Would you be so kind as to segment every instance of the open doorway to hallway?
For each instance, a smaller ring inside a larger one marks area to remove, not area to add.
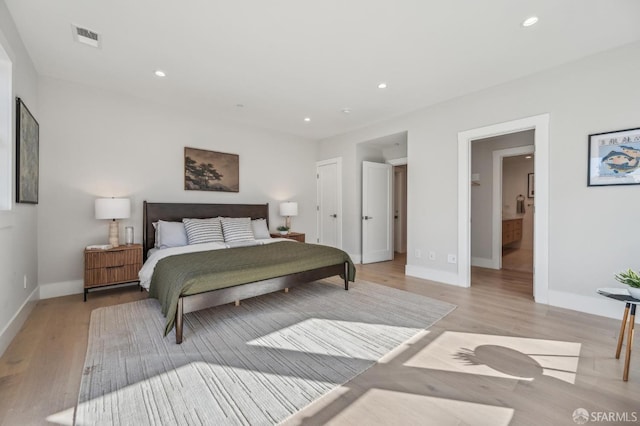
[[[513,290],[522,293],[524,284],[524,293],[533,298],[533,267],[534,183],[534,130],[518,132],[475,140],[471,144],[471,240],[471,264],[477,272],[471,275],[471,286],[478,275],[483,275],[479,268],[520,272],[522,276],[517,276],[518,288]]]

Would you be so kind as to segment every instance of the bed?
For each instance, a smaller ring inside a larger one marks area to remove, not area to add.
[[[329,247],[290,241],[276,241],[271,244],[258,245],[169,256],[157,262],[150,285],[150,297],[158,298],[167,317],[165,335],[175,326],[176,343],[180,344],[183,340],[183,316],[188,313],[286,289],[302,284],[338,275],[343,278],[345,291],[349,289],[349,281],[355,280],[355,268],[349,256],[341,250]],[[149,251],[155,248],[156,233],[153,223],[160,221],[179,222],[184,218],[200,219],[218,217],[264,219],[268,222],[269,204],[204,204],[182,203],[152,203],[145,201],[143,205],[143,255],[146,262]],[[239,258],[242,266],[233,269],[234,258]],[[256,259],[256,266],[247,264],[246,259]],[[159,285],[172,286],[169,292]],[[207,268],[216,268],[212,272]]]

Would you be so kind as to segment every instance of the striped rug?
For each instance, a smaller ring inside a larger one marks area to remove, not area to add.
[[[347,382],[370,367],[385,354],[452,311],[456,306],[418,295],[362,281],[353,284],[348,292],[336,285],[321,281],[294,288],[288,293],[280,292],[245,300],[238,307],[226,305],[186,315],[184,331],[185,341],[177,346],[173,332],[164,339],[162,335],[164,321],[158,301],[151,299],[97,309],[92,312],[88,346],[75,419],[77,425],[265,425],[279,423],[336,387]]]

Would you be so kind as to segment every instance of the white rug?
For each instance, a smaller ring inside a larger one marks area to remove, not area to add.
[[[76,425],[265,425],[279,423],[336,387],[347,382],[370,367],[385,354],[455,309],[454,305],[376,284],[358,281],[347,291],[336,285],[318,282],[293,288],[289,293],[279,292],[246,300],[238,307],[227,305],[185,315],[184,341],[181,345],[176,345],[174,332],[163,338],[164,319],[158,302],[152,299],[97,309],[92,311],[87,352],[76,413]]]

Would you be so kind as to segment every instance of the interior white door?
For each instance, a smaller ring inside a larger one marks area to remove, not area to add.
[[[342,222],[341,199],[341,158],[328,160],[317,163],[317,243],[338,248],[342,248]]]
[[[393,187],[393,170],[391,165],[364,161],[362,174],[362,263],[370,263],[384,261],[393,259],[393,201],[392,197]]]

